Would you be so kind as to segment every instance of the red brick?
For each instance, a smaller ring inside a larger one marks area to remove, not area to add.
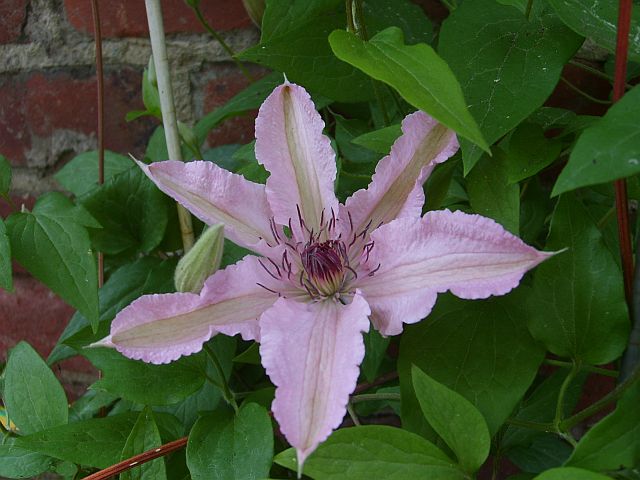
[[[247,143],[253,140],[254,136],[254,122],[258,111],[254,111],[242,116],[227,120],[211,132],[208,137],[209,146],[214,146],[234,143],[243,144]],[[248,81],[243,75],[235,72],[229,73],[218,76],[204,87],[204,111],[207,113],[223,105],[232,97],[248,86]]]
[[[8,79],[4,81],[0,81],[0,154],[4,155],[13,165],[21,165],[25,163],[25,153],[31,146],[31,138],[27,130],[24,105],[25,95],[25,87],[15,80]]]
[[[145,6],[144,2],[140,0],[116,0],[110,1],[100,0],[100,9],[102,33],[104,37],[148,37],[148,30]],[[241,0],[209,0],[202,2],[201,8],[206,19],[215,30],[222,31],[247,27],[252,24],[245,11]],[[166,34],[205,31],[198,21],[191,9],[181,0],[164,0],[162,3]],[[67,17],[72,26],[81,32],[94,36],[90,1],[82,0],[65,0],[64,4]]]
[[[18,40],[21,34],[22,26],[26,18],[27,6],[27,0],[3,0],[0,3],[0,43],[10,43]]]
[[[15,165],[25,165],[26,155],[32,145],[34,136],[45,138],[57,130],[71,130],[88,135],[97,131],[96,76],[78,78],[68,72],[35,73],[27,78],[23,76],[11,77],[0,83],[0,152]],[[129,152],[139,155],[144,152],[146,141],[156,122],[149,119],[142,119],[129,123],[124,118],[128,111],[143,108],[141,97],[141,72],[127,68],[120,70],[107,72],[105,80],[105,147],[125,154]]]

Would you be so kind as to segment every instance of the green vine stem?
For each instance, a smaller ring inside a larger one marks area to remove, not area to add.
[[[169,63],[166,48],[162,12],[160,0],[145,0],[149,27],[152,51],[156,73],[166,141],[170,159],[181,161],[182,155],[169,70]],[[190,250],[195,241],[193,230],[191,215],[185,208],[178,204],[178,215],[184,251]]]
[[[565,433],[560,427],[562,421],[564,416],[565,397],[568,389],[578,373],[580,372],[580,362],[575,360],[574,360],[571,368],[566,377],[561,385],[558,395],[554,419],[553,423],[556,431],[561,434]]]
[[[255,81],[254,77],[250,73],[240,60],[236,58],[235,53],[216,30],[208,23],[201,10],[198,2],[186,1],[187,5],[193,10],[198,20],[207,31],[222,47],[228,54],[232,60],[241,71],[242,73],[251,83]]]
[[[400,401],[401,397],[399,393],[387,392],[382,393],[364,394],[355,395],[351,396],[350,401],[353,404],[368,401],[380,401],[385,400],[396,401]]]
[[[607,105],[611,105],[613,101],[607,100],[602,100],[594,97],[581,89],[570,82],[565,78],[561,76],[560,80],[569,87],[569,88],[590,101],[598,104]]]
[[[603,368],[587,365],[583,365],[579,368],[582,371],[615,378],[619,376],[619,372],[615,370],[611,370]],[[545,359],[544,363],[548,365],[557,366],[563,368],[572,368],[574,363],[559,360],[551,359]]]
[[[525,11],[525,16],[529,21],[531,13],[533,4],[533,0],[528,0]]]

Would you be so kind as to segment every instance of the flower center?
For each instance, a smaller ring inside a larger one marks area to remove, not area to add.
[[[300,282],[309,292],[313,296],[330,296],[340,292],[345,282],[345,272],[351,272],[355,277],[355,272],[349,267],[346,245],[340,240],[329,240],[323,242],[311,241],[307,244],[300,255],[303,268],[300,277]]]

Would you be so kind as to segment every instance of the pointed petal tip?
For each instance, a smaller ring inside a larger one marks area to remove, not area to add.
[[[108,335],[108,336],[96,342],[90,344],[85,347],[86,348],[92,348],[101,347],[114,348],[116,347],[114,343],[112,341],[112,335]]]

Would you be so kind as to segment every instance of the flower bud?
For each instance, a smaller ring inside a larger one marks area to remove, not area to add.
[[[201,235],[193,247],[183,257],[178,263],[175,271],[174,278],[175,285],[178,292],[187,292],[198,293],[202,288],[206,279],[216,271],[220,266],[224,245],[224,225],[220,223],[207,228]]]
[[[249,16],[254,23],[259,29],[261,26],[262,19],[265,9],[265,0],[243,0],[243,4]]]

